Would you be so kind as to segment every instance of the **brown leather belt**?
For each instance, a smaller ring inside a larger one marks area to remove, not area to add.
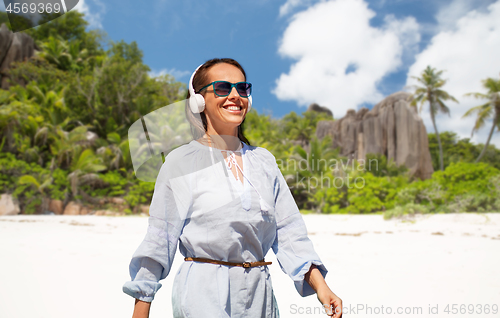
[[[258,262],[245,262],[241,263],[229,262],[222,261],[203,258],[199,258],[185,257],[184,260],[187,261],[193,261],[207,263],[223,265],[234,266],[238,266],[246,268],[261,266],[267,265],[271,265],[273,263],[271,262],[265,262],[264,259]]]

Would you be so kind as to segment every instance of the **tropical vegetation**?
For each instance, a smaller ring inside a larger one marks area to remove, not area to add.
[[[155,182],[146,182],[136,176],[130,152],[128,133],[131,126],[156,110],[183,99],[186,95],[186,86],[169,75],[152,77],[148,66],[143,63],[143,54],[135,42],[109,41],[103,32],[86,31],[87,23],[80,12],[71,11],[63,16],[27,31],[35,40],[41,52],[27,61],[14,63],[9,70],[10,89],[0,91],[0,193],[10,193],[17,199],[24,214],[47,212],[50,200],[75,201],[94,209],[102,207],[104,198],[121,197],[129,207],[127,214],[137,213],[150,203]],[[340,155],[339,150],[331,148],[332,140],[328,137],[321,139],[316,138],[316,127],[319,121],[335,119],[321,112],[290,113],[279,119],[253,110],[247,114],[243,127],[245,135],[252,145],[261,146],[271,151],[300,209],[304,212],[331,213],[385,213],[386,217],[405,214],[439,212],[500,211],[500,151],[490,144],[491,133],[485,145],[471,143],[469,139],[459,139],[455,133],[447,132],[429,134],[429,147],[436,172],[427,180],[419,180],[409,176],[406,168],[395,164],[382,155],[368,154],[365,161],[353,161]],[[434,116],[439,111],[451,111],[442,101],[455,99],[441,89],[445,82],[440,78],[441,72],[428,67],[418,80],[423,86],[415,88],[415,105],[429,103],[434,126],[437,133]],[[472,95],[489,101],[469,112],[478,114],[477,129],[493,118],[493,126],[498,128],[498,86],[491,86],[489,78],[485,83],[488,93]],[[175,131],[148,131],[148,141],[152,144],[165,142],[165,136],[176,135]],[[8,20],[0,12],[0,22]]]

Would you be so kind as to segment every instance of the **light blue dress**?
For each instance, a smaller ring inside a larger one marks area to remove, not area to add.
[[[145,237],[133,255],[129,267],[131,281],[124,283],[123,292],[142,301],[151,302],[161,286],[159,282],[169,274],[177,246],[184,257],[196,257],[233,262],[253,262],[262,260],[271,247],[283,271],[294,281],[296,289],[302,297],[310,295],[315,292],[303,278],[314,263],[325,277],[327,270],[314,250],[312,243],[307,236],[307,231],[303,219],[273,155],[264,148],[249,146],[244,143],[241,151],[243,166],[244,184],[237,180],[224,160],[221,150],[206,146],[194,140],[171,152],[166,158],[157,179],[150,209],[149,226]],[[274,296],[268,266],[247,268],[186,261],[180,267],[174,280],[172,303],[174,317],[280,317]]]

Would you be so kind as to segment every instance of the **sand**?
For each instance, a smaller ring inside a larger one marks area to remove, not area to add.
[[[344,301],[345,317],[384,317],[389,315],[393,317],[500,317],[500,214],[491,213],[483,214],[457,214],[419,215],[413,219],[384,221],[382,215],[304,215],[310,238],[329,271],[326,280],[330,287]],[[0,220],[0,317],[58,318],[97,317],[132,317],[134,299],[122,292],[122,284],[129,279],[128,266],[131,256],[144,237],[147,227],[147,217],[61,216],[2,216]],[[326,317],[315,295],[303,298],[296,292],[291,280],[282,272],[271,249],[265,258],[274,263],[269,267],[281,317]],[[170,276],[165,279],[152,304],[150,317],[171,317],[171,298],[173,278],[183,259],[178,252]],[[496,305],[497,313],[492,314]]]

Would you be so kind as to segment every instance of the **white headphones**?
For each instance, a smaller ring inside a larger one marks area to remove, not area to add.
[[[188,87],[190,95],[188,102],[190,108],[193,113],[200,113],[204,111],[205,107],[205,101],[203,95],[195,93],[193,85],[193,80],[195,75],[198,70],[203,64],[199,66],[198,66],[191,76]],[[248,104],[247,115],[249,111],[250,111],[252,103],[252,96],[248,96]]]

